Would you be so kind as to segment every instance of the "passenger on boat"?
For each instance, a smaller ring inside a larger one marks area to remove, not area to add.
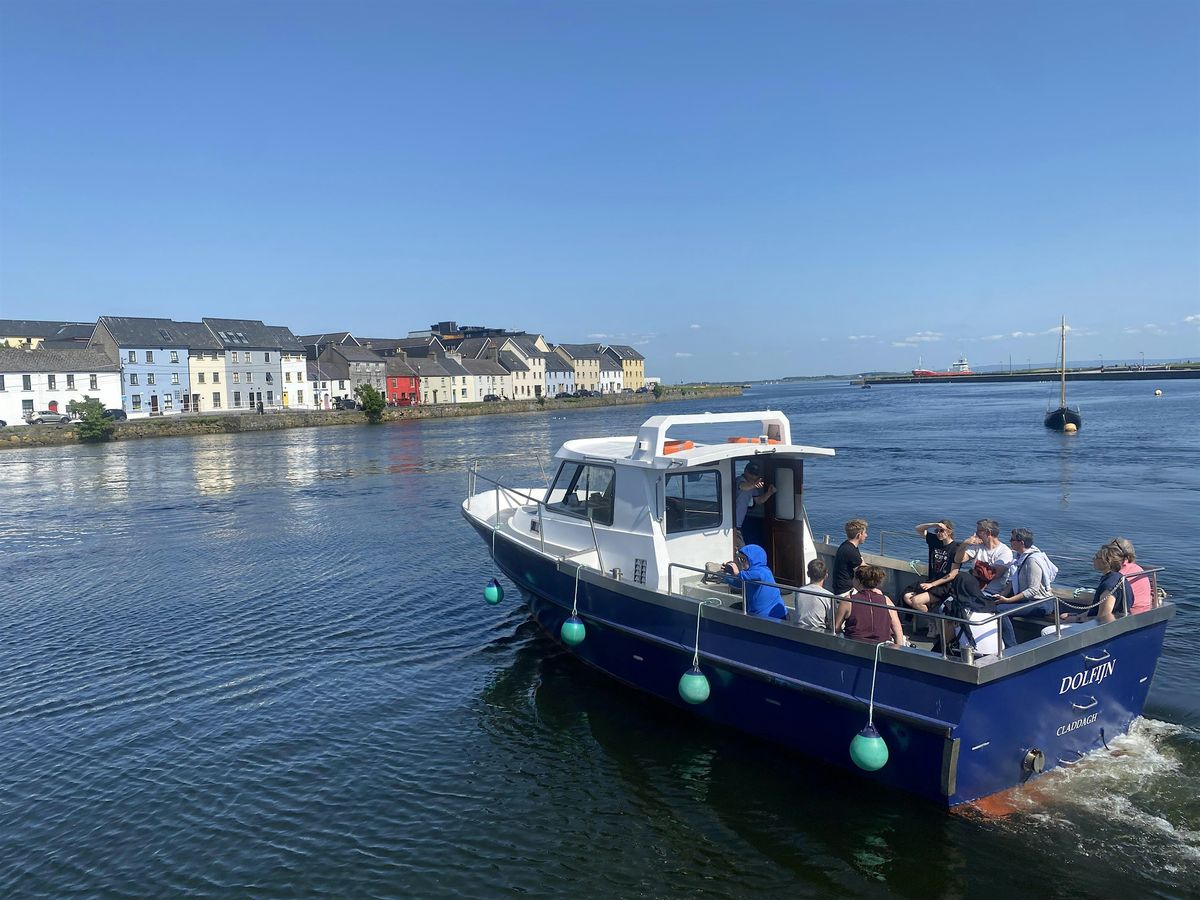
[[[1053,617],[1055,608],[1051,585],[1057,576],[1059,570],[1043,551],[1035,545],[1032,531],[1027,528],[1012,529],[1009,544],[1014,555],[1013,562],[1007,570],[1006,585],[997,600],[997,611],[1002,612],[1016,605],[1038,600],[1042,601],[1039,605],[1027,608],[1021,615]],[[1002,638],[1007,649],[1017,643],[1014,629],[1010,617],[1002,619]]]
[[[743,528],[751,529],[749,537],[752,542],[759,539],[754,523],[746,525],[745,520],[749,509],[758,500],[760,505],[776,492],[774,485],[766,485],[759,464],[751,459],[746,465],[737,483],[737,491],[735,502],[734,547],[738,549],[747,543]]]
[[[787,611],[771,570],[767,564],[766,552],[760,545],[746,544],[735,555],[735,560],[726,564],[727,571],[726,584],[740,588],[744,582],[747,611],[750,615],[779,619],[787,619]]]
[[[939,609],[946,598],[952,593],[954,581],[958,574],[958,568],[953,563],[960,544],[954,540],[954,526],[950,520],[945,519],[937,522],[923,523],[915,526],[916,533],[925,539],[928,547],[928,569],[926,579],[910,587],[901,598],[906,605],[923,612]],[[936,625],[932,619],[926,623],[930,635],[936,634]]]
[[[864,563],[859,548],[868,537],[868,522],[861,519],[850,519],[844,527],[847,538],[838,548],[834,558],[833,583],[833,593],[838,597],[844,596],[854,589],[855,570]]]
[[[1061,630],[1076,629],[1107,623],[1125,615],[1127,610],[1132,604],[1132,592],[1129,584],[1120,572],[1124,559],[1122,551],[1113,544],[1105,544],[1093,558],[1093,567],[1103,575],[1094,593],[1092,604],[1086,612],[1076,615],[1062,614],[1065,623]],[[1055,626],[1050,626],[1042,630],[1043,635],[1055,633]]]
[[[825,563],[819,559],[809,561],[807,567],[808,583],[796,594],[795,605],[795,621],[797,625],[811,629],[825,631],[831,630],[834,620],[832,594],[823,586],[828,573]]]
[[[955,565],[969,564],[972,568],[980,561],[991,568],[992,577],[984,587],[985,592],[995,594],[1001,591],[1005,582],[1005,573],[1014,558],[1011,549],[998,539],[999,525],[995,519],[986,518],[978,521],[973,535],[961,542],[955,557]]]
[[[834,632],[842,631],[848,638],[872,643],[880,643],[890,640],[901,648],[906,643],[898,616],[891,599],[878,588],[887,576],[882,568],[874,565],[861,565],[855,571],[855,582],[858,588],[849,598],[839,600]]]
[[[1150,576],[1144,573],[1144,569],[1136,563],[1136,554],[1134,546],[1127,538],[1117,537],[1108,543],[1118,548],[1122,552],[1124,560],[1120,572],[1125,578],[1132,591],[1133,603],[1130,611],[1135,614],[1147,611],[1154,605],[1152,580]]]

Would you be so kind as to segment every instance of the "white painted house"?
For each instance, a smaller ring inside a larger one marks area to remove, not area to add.
[[[97,350],[77,349],[31,350],[0,347],[0,420],[11,426],[20,424],[42,412],[68,414],[69,402],[95,398],[106,408],[121,408],[121,378],[119,365]]]

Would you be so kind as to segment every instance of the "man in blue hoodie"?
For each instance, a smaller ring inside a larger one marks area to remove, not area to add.
[[[756,544],[745,544],[735,555],[735,560],[726,564],[727,575],[724,581],[731,586],[739,587],[746,581],[745,593],[748,613],[752,615],[777,619],[787,619],[787,610],[766,559],[765,549]]]

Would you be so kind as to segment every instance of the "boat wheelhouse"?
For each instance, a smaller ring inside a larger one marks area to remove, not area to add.
[[[713,578],[712,565],[733,557],[736,481],[752,460],[777,490],[769,502],[751,509],[771,568],[789,606],[803,593],[807,562],[820,557],[831,568],[836,545],[813,536],[804,508],[807,468],[832,463],[835,450],[794,443],[790,422],[780,411],[650,417],[634,436],[570,440],[557,452],[558,468],[549,489],[502,485],[472,468],[462,514],[484,539],[499,569],[520,589],[538,623],[588,665],[679,707],[850,771],[857,771],[847,749],[870,715],[889,750],[886,765],[864,776],[951,807],[988,797],[1104,746],[1141,714],[1174,605],[1159,598],[1156,568],[1142,576],[1154,581],[1155,607],[1093,627],[1043,629],[1049,620],[1022,619],[1023,606],[1002,614],[976,615],[971,624],[939,614],[910,612],[923,634],[924,619],[947,619],[973,631],[981,652],[953,655],[924,646],[875,645],[746,613],[743,592]],[[915,562],[864,552],[864,560],[886,570],[885,592],[892,597],[924,571]],[[1021,643],[1005,650],[995,638],[1002,617],[1011,617]],[[706,690],[686,696],[680,679],[695,665]],[[1081,602],[1078,592],[1056,589],[1056,600]]]

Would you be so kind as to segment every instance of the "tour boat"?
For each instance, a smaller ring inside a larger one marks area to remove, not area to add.
[[[818,486],[822,467],[835,464],[835,450],[794,442],[790,420],[777,411],[651,417],[635,435],[568,440],[557,453],[558,467],[549,488],[501,484],[471,467],[462,513],[485,542],[497,570],[519,589],[537,622],[581,661],[622,682],[698,716],[948,807],[986,799],[1106,746],[1142,713],[1174,606],[1157,588],[1158,569],[1147,568],[1156,600],[1149,610],[1090,627],[1060,628],[1009,613],[972,615],[971,629],[978,652],[873,644],[747,614],[742,593],[723,582],[714,564],[733,558],[735,481],[751,459],[777,491],[768,502],[750,508],[772,571],[790,606],[811,559],[822,558],[832,572],[836,543],[811,534],[803,496]],[[893,598],[925,570],[907,560],[863,552],[864,560],[887,571],[883,591]],[[1020,643],[1005,650],[996,638],[1000,616],[1012,616]],[[503,600],[503,587],[495,578],[483,592],[489,603]],[[1069,589],[1056,589],[1056,598],[1088,603]]]
[[[1066,368],[1065,353],[1065,338],[1066,328],[1064,316],[1060,326],[1060,404],[1058,408],[1048,410],[1044,419],[1044,426],[1053,430],[1071,433],[1077,431],[1082,425],[1082,419],[1080,409],[1068,407],[1065,396]]]

